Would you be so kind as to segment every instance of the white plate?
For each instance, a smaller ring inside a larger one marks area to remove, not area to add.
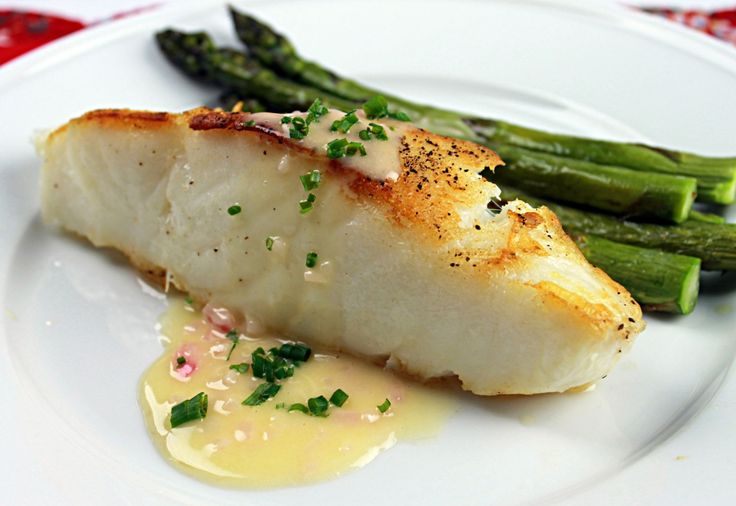
[[[214,488],[181,475],[162,460],[148,440],[136,402],[137,378],[160,352],[154,325],[165,304],[157,294],[144,291],[133,270],[118,258],[41,225],[38,213],[38,163],[30,142],[33,129],[51,127],[96,106],[181,110],[212,98],[216,93],[189,82],[166,64],[151,41],[153,31],[168,26],[211,29],[220,40],[236,44],[222,3],[190,2],[88,30],[33,53],[0,69],[0,103],[3,116],[0,140],[0,281],[3,321],[0,333],[0,459],[4,504],[231,504],[376,504],[547,504],[554,499],[569,504],[727,504],[736,470],[736,380],[726,375],[736,351],[736,276],[709,276],[697,312],[686,318],[648,317],[649,327],[631,352],[596,390],[584,394],[492,399],[461,398],[461,408],[436,439],[398,445],[361,470],[325,484],[255,493]],[[591,8],[585,1],[385,2],[251,2],[244,6],[290,35],[303,53],[364,81],[413,98],[557,130],[620,139],[632,139],[714,154],[736,154],[733,130],[736,107],[736,51],[668,23],[615,6]]]

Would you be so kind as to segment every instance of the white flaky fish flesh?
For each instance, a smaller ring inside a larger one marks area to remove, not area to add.
[[[516,200],[490,210],[487,203],[499,197],[499,188],[478,173],[503,163],[490,149],[387,120],[380,124],[389,140],[366,134],[360,140],[366,156],[355,143],[359,130],[373,128],[363,116],[347,135],[329,129],[333,120],[344,117],[335,111],[313,122],[305,139],[288,131],[295,126],[281,116],[198,109],[181,114],[106,109],[90,112],[52,132],[43,144],[42,202],[44,219],[87,238],[95,245],[120,250],[141,270],[162,275],[198,300],[233,309],[286,336],[392,364],[421,379],[456,376],[464,388],[481,395],[562,392],[603,378],[644,327],[640,308],[625,289],[587,262],[551,211]],[[327,155],[327,142],[345,137],[341,151]]]

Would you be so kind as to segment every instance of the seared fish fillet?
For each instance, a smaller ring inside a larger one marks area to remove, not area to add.
[[[295,140],[272,117],[200,109],[181,114],[109,110],[92,111],[52,132],[43,146],[42,194],[44,219],[88,238],[94,245],[117,248],[140,269],[167,273],[168,280],[200,301],[209,301],[241,312],[282,334],[377,360],[388,360],[421,379],[456,375],[465,389],[484,395],[559,392],[593,382],[606,375],[644,326],[640,310],[625,289],[588,263],[562,229],[554,214],[545,207],[535,209],[517,199],[492,212],[486,206],[500,191],[478,173],[502,163],[494,152],[475,144],[438,136],[410,126],[392,129],[393,143],[375,140],[363,142],[370,155],[328,159],[323,145]],[[299,177],[319,170],[319,187],[306,190]],[[227,210],[237,204],[242,212],[231,215]],[[336,112],[323,119],[329,126]],[[371,150],[383,155],[371,159]]]

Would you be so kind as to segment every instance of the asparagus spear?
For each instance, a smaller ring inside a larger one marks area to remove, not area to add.
[[[243,53],[232,49],[216,47],[211,38],[205,32],[185,33],[169,29],[156,33],[156,39],[160,48],[169,61],[189,76],[205,82],[216,84],[245,97],[251,96],[255,98],[268,97],[272,103],[279,104],[282,111],[306,110],[316,98],[322,96],[322,92],[313,88],[284,80]],[[336,97],[331,99],[331,104],[338,108],[345,110],[354,108],[354,103]]]
[[[541,190],[544,195],[630,215],[646,215],[676,222],[685,220],[692,206],[695,184],[694,179],[650,173],[641,173],[562,158],[512,147],[494,145],[504,159],[510,162],[511,170],[502,171],[504,180],[528,189]],[[176,65],[191,76],[224,86],[246,96],[261,99],[274,111],[306,110],[317,97],[327,105],[343,109],[353,109],[357,105],[305,86],[278,77],[271,71],[262,69],[259,64],[247,55],[233,50],[217,48],[205,33],[189,34],[167,30],[157,34],[157,39],[165,55]]]
[[[726,219],[722,216],[717,214],[710,213],[706,213],[695,210],[691,210],[687,220],[694,221],[705,222],[707,223],[722,224],[726,223]]]
[[[648,172],[640,172],[616,167],[593,164],[589,162],[531,151],[513,146],[492,145],[507,165],[494,173],[494,181],[506,183],[537,195],[590,206],[593,195],[596,208],[628,216],[650,216],[677,223],[685,221],[689,216],[695,196],[696,180],[692,178]]]
[[[550,133],[514,125],[508,122],[476,118],[469,118],[468,122],[480,136],[488,140],[561,156],[584,160],[604,165],[614,165],[634,170],[692,177],[697,178],[698,185],[697,190],[699,201],[723,204],[733,203],[736,199],[736,158],[713,158],[677,151],[637,144],[595,140]]]
[[[701,260],[698,258],[618,243],[592,235],[573,237],[587,260],[604,271],[613,279],[623,285],[642,306],[645,310],[684,314],[689,314],[694,308],[697,301]]]
[[[625,221],[609,215],[585,211],[534,197],[507,186],[502,187],[502,197],[507,200],[519,198],[535,206],[546,205],[557,215],[565,230],[571,235],[596,235],[616,242],[665,251],[702,259],[702,270],[736,270],[736,224],[718,224],[689,220],[679,225],[663,225]],[[492,180],[496,177],[488,171],[483,175]]]
[[[639,171],[657,172],[698,178],[698,200],[723,204],[733,203],[736,199],[736,158],[715,158],[636,144],[600,141],[550,133],[519,126],[506,122],[476,117],[423,105],[418,105],[365,86],[331,72],[315,62],[304,60],[296,51],[290,41],[267,25],[252,17],[231,9],[231,13],[238,37],[245,43],[256,58],[280,74],[330,93],[336,96],[356,101],[363,101],[380,93],[388,98],[391,106],[406,110],[428,122],[424,127],[445,135],[458,136],[479,142],[484,141],[496,142],[607,165],[619,166]],[[433,129],[430,118],[435,115],[453,118],[455,124],[459,118],[472,130],[473,135],[460,135]]]

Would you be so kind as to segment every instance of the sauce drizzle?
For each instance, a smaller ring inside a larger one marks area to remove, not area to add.
[[[222,322],[228,316],[215,312],[219,320],[213,323],[198,310],[180,300],[174,300],[162,318],[162,332],[168,342],[164,353],[143,376],[140,386],[140,401],[147,426],[158,449],[172,464],[195,477],[218,484],[251,488],[263,488],[311,483],[334,478],[368,463],[399,440],[429,437],[439,432],[444,422],[455,409],[449,393],[414,383],[352,357],[316,352],[309,361],[296,368],[294,376],[281,382],[282,388],[276,397],[258,406],[244,406],[240,403],[263,381],[252,377],[250,369],[243,374],[230,369],[229,365],[250,362],[250,353],[260,346],[267,350],[284,342],[271,336],[241,338],[228,361],[224,360],[233,342],[226,338]],[[203,391],[210,397],[207,418],[171,429],[169,423],[170,407]],[[323,418],[287,411],[288,406],[322,394],[328,398],[339,387],[351,396],[343,407],[330,406],[328,417]],[[387,397],[392,407],[384,414],[376,408]]]

